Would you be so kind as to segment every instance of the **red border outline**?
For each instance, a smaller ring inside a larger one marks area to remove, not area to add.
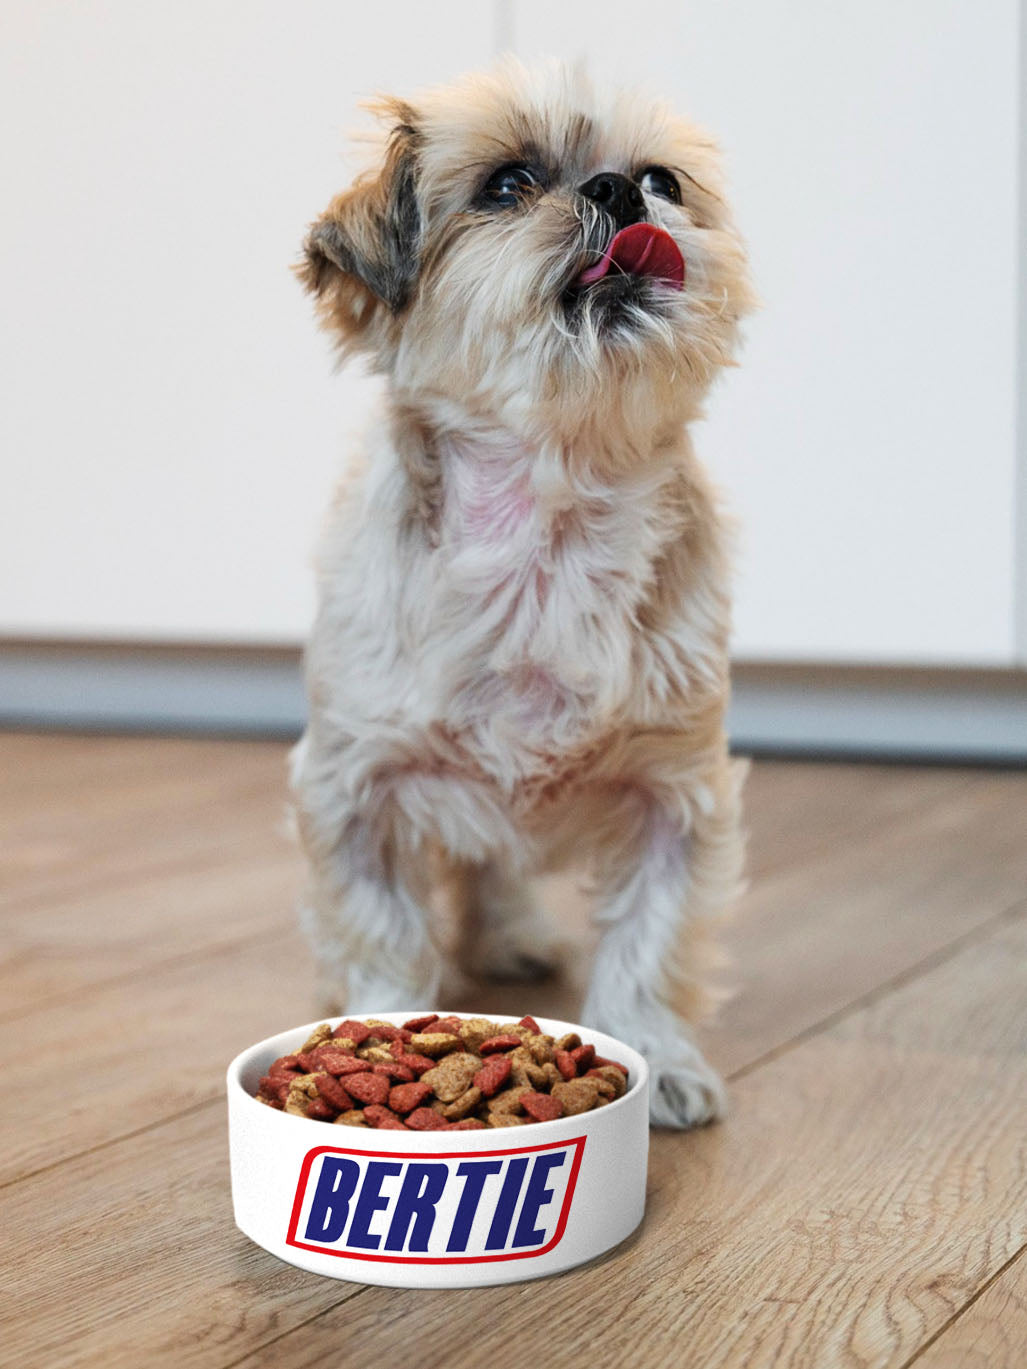
[[[311,1149],[303,1159],[285,1244],[296,1248],[348,1259],[408,1264],[472,1264],[541,1256],[554,1248],[563,1236],[581,1162],[586,1137],[582,1135],[562,1141],[533,1146],[490,1150],[462,1150],[454,1152],[434,1152],[369,1151],[343,1147],[323,1146]],[[315,1245],[297,1240],[296,1235],[311,1166],[317,1157],[327,1153],[385,1159],[435,1160],[456,1158],[465,1160],[494,1156],[520,1155],[570,1146],[576,1148],[554,1237],[540,1249],[481,1256],[405,1256],[335,1250],[323,1245]]]

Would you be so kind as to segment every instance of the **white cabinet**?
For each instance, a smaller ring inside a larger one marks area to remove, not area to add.
[[[736,656],[747,659],[996,665],[1014,661],[1018,271],[1019,14],[1015,0],[831,0],[654,0],[636,12],[610,0],[398,2],[371,10],[326,0],[140,5],[130,0],[7,0],[0,56],[2,295],[0,441],[0,634],[297,643],[312,610],[311,543],[348,435],[361,424],[369,384],[351,373],[333,377],[328,348],[290,271],[305,224],[349,176],[343,154],[357,99],[383,88],[404,92],[489,61],[497,44],[587,58],[599,78],[643,80],[720,136],[765,310],[750,323],[742,368],[722,380],[697,438],[741,520]]]
[[[1017,201],[1021,124],[1019,6],[1015,0],[863,0],[859,5],[809,0],[659,0],[633,12],[584,0],[516,0],[512,42],[524,57],[543,50],[580,58],[605,78],[642,81],[714,131],[724,147],[739,221],[748,240],[764,311],[751,322],[741,369],[724,377],[697,438],[742,524],[735,654],[746,659],[995,665],[1015,659],[1014,586],[1018,549],[1016,527],[1018,289],[1025,242]]]

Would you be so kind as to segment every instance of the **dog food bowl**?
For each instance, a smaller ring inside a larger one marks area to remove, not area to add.
[[[314,1273],[367,1284],[429,1288],[485,1286],[555,1274],[592,1259],[626,1239],[643,1217],[648,1153],[648,1068],[642,1056],[614,1038],[567,1022],[537,1018],[542,1031],[557,1037],[576,1030],[600,1055],[620,1060],[630,1069],[628,1092],[606,1105],[574,1116],[510,1127],[448,1131],[408,1131],[347,1127],[280,1112],[256,1101],[257,1083],[275,1058],[298,1049],[317,1023],[299,1027],[258,1043],[235,1057],[227,1074],[232,1192],[236,1225],[249,1238],[278,1258]],[[399,1013],[366,1014],[397,1026],[426,1010]]]

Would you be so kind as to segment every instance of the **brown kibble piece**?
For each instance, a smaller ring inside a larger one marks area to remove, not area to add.
[[[451,1033],[429,1033],[413,1033],[409,1042],[410,1052],[436,1058],[441,1057],[455,1050],[462,1048],[463,1044],[459,1036]]]
[[[456,1122],[447,1123],[446,1130],[459,1130],[484,1129],[487,1124],[478,1118],[467,1118]]]
[[[490,1113],[507,1113],[520,1114],[523,1109],[521,1101],[521,1097],[525,1090],[518,1086],[512,1086],[495,1095],[488,1103],[488,1109]]]
[[[460,1038],[468,1049],[474,1052],[480,1052],[480,1046],[483,1041],[496,1034],[496,1024],[489,1019],[478,1017],[463,1020],[459,1032]]]
[[[569,1051],[576,1048],[582,1044],[580,1036],[574,1032],[569,1032],[555,1041],[555,1050],[565,1051]]]
[[[362,1127],[367,1126],[362,1109],[354,1109],[341,1113],[335,1120],[335,1124]]]
[[[427,1084],[442,1102],[451,1102],[463,1094],[470,1085],[480,1064],[479,1058],[464,1051],[446,1056],[432,1069],[421,1076],[421,1082]]]
[[[551,1096],[558,1099],[563,1106],[565,1115],[576,1115],[594,1108],[600,1095],[595,1079],[577,1078],[554,1085]]]
[[[332,1037],[332,1029],[329,1023],[323,1023],[316,1027],[307,1040],[300,1048],[298,1054],[306,1054],[313,1051],[323,1042]]]
[[[471,1114],[482,1100],[482,1094],[479,1088],[473,1085],[451,1103],[438,1103],[435,1108],[443,1117],[450,1121],[462,1120]]]
[[[626,1092],[627,1084],[626,1076],[619,1067],[612,1065],[601,1065],[588,1070],[585,1077],[594,1077],[604,1079],[612,1088],[614,1097],[620,1097]]]

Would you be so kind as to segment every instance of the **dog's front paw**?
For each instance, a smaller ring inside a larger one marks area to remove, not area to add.
[[[726,1090],[718,1073],[705,1061],[700,1053],[692,1048],[685,1059],[656,1058],[650,1061],[650,1118],[653,1125],[680,1128],[690,1128],[708,1123],[723,1117],[726,1107]]]

